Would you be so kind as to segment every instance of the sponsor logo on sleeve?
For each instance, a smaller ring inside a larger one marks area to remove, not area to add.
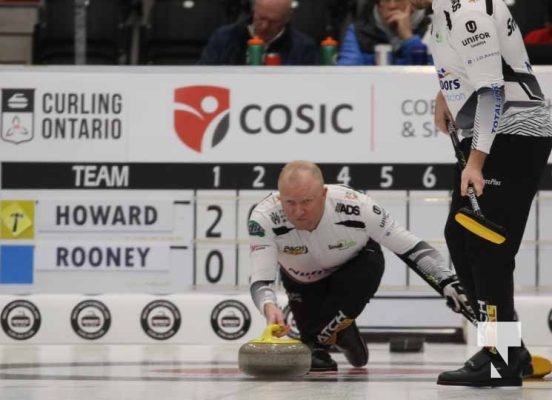
[[[467,31],[471,33],[475,33],[477,30],[477,25],[475,21],[471,20],[470,20],[466,22],[465,26]]]
[[[283,252],[287,254],[294,255],[299,255],[306,254],[309,252],[307,246],[284,246]]]
[[[265,235],[265,231],[263,227],[257,222],[251,219],[248,223],[248,227],[249,235],[253,236],[264,237]]]
[[[481,32],[476,34],[475,34],[466,38],[462,40],[462,44],[464,47],[469,46],[473,48],[486,44],[486,40],[491,38],[491,36],[489,32]]]
[[[358,205],[354,205],[339,203],[337,203],[335,209],[336,213],[343,213],[347,215],[360,215],[360,208]]]
[[[250,252],[252,253],[258,251],[263,250],[269,247],[268,245],[258,245],[254,244],[256,245],[250,245]]]
[[[500,120],[502,115],[503,95],[502,86],[494,84],[492,84],[491,87],[493,91],[493,94],[495,101],[492,126],[491,133],[495,133],[498,131]]]
[[[270,218],[273,224],[275,225],[279,225],[284,223],[287,222],[287,218],[283,210],[278,210],[280,211],[275,211],[270,213]]]

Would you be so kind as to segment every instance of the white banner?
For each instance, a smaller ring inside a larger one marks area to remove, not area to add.
[[[3,81],[11,84],[2,88],[2,108],[0,158],[5,161],[31,160],[35,161],[188,162],[277,162],[299,158],[322,162],[374,163],[383,162],[455,162],[447,139],[436,132],[433,123],[434,99],[439,87],[433,67],[377,67],[290,68],[259,70],[238,67],[206,68],[95,68],[69,69],[33,68],[3,67]],[[535,67],[549,105],[552,95],[552,67]],[[86,173],[96,178],[96,171],[82,170],[84,180]]]

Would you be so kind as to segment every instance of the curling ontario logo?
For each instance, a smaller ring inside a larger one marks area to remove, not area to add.
[[[2,96],[0,126],[0,137],[2,140],[16,144],[27,142],[32,140],[34,136],[33,122],[34,110],[34,89],[1,89]]]
[[[189,86],[175,89],[174,94],[175,107],[174,114],[174,125],[175,131],[181,141],[188,147],[199,153],[212,149],[222,141],[228,132],[229,128],[230,91],[226,88],[214,86]]]

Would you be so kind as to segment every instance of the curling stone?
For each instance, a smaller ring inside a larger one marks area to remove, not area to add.
[[[238,363],[239,369],[246,374],[267,379],[281,379],[297,377],[304,375],[310,370],[311,362],[311,353],[309,347],[304,344],[299,340],[278,338],[273,335],[284,328],[279,325],[268,325],[263,334],[260,338],[247,342],[239,348]]]

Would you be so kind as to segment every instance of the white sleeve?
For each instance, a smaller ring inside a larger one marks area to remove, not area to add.
[[[277,245],[275,239],[275,235],[270,228],[265,217],[259,212],[254,209],[248,222],[250,253],[251,275],[251,283],[258,281],[267,281],[272,282],[276,279],[278,271],[278,254]]]
[[[251,269],[250,292],[254,303],[263,316],[264,314],[263,310],[266,303],[272,303],[276,304],[276,295],[271,285],[276,279],[278,273],[277,246],[275,240],[275,235],[270,228],[263,214],[254,209],[248,222],[249,239],[250,247],[250,261]]]
[[[369,236],[379,243],[393,252],[399,254],[403,254],[412,248],[421,240],[407,230],[392,217],[389,212],[372,199],[371,197],[367,196],[367,200],[364,203],[366,219],[366,225]]]
[[[376,241],[393,252],[428,283],[434,287],[450,280],[454,276],[454,272],[448,268],[442,255],[433,247],[409,231],[395,220],[385,209],[369,198],[365,204],[368,217],[367,220],[367,226],[370,236]]]
[[[496,26],[496,22],[493,17],[481,11],[463,12],[454,17],[453,26],[451,33],[451,44],[455,49],[466,71],[469,80],[477,92],[478,98],[474,124],[472,147],[485,153],[489,153],[496,133],[503,110],[504,98],[504,87],[503,64],[498,32]]]

